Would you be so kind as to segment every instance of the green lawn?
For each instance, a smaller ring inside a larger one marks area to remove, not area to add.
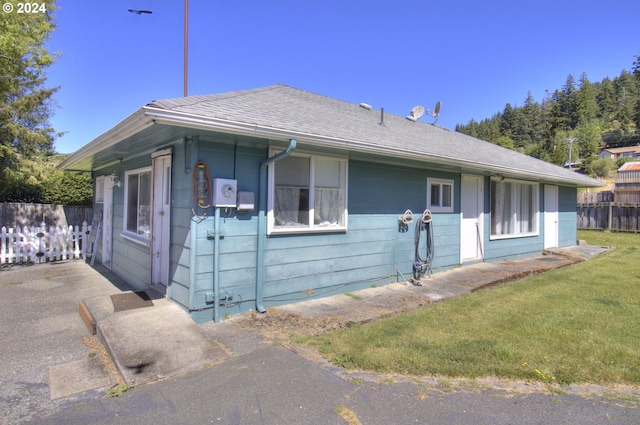
[[[474,378],[491,377],[559,383],[640,384],[640,234],[579,232],[579,238],[595,245],[616,246],[615,250],[583,263],[422,308],[414,312],[362,325],[314,338],[309,342],[319,346],[322,353],[334,363],[348,369],[368,370],[383,373]]]

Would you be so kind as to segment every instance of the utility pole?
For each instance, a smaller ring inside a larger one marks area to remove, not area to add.
[[[184,0],[184,87],[183,94],[186,98],[188,94],[188,0]]]
[[[569,170],[572,171],[572,144],[577,140],[575,137],[571,137],[567,139],[567,141],[569,149]]]

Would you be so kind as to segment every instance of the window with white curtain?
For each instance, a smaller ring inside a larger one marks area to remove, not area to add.
[[[133,239],[150,239],[151,235],[151,167],[140,169],[125,172],[125,179],[124,190],[125,194],[124,215],[124,234],[135,237]]]
[[[498,179],[491,179],[491,237],[495,239],[502,238],[530,236],[538,235],[539,199],[539,185],[535,183],[512,180]]]
[[[269,205],[268,209],[269,233],[314,232],[346,230],[347,216],[346,200],[347,162],[346,158],[303,154],[292,154],[271,164],[269,171]],[[273,156],[279,152],[272,152]]]

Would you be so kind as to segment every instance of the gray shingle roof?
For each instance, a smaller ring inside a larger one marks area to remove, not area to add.
[[[146,107],[208,118],[228,121],[299,134],[298,141],[303,143],[304,135],[339,141],[342,148],[346,144],[355,150],[378,152],[394,152],[398,156],[457,165],[464,169],[483,169],[522,177],[527,175],[544,180],[569,183],[580,186],[598,186],[599,182],[587,177],[502,147],[456,132],[423,122],[414,122],[400,116],[384,112],[384,125],[381,125],[381,111],[365,109],[355,104],[301,90],[284,85],[274,85],[256,89],[237,91],[211,95],[159,100],[150,103]]]

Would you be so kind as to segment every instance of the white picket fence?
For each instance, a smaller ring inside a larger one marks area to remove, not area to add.
[[[82,258],[84,253],[82,248],[86,246],[91,226],[84,221],[81,226],[70,226],[66,227],[52,226],[47,227],[44,222],[39,226],[8,228],[3,226],[0,230],[0,264],[27,263],[44,263],[50,261],[56,261]]]

